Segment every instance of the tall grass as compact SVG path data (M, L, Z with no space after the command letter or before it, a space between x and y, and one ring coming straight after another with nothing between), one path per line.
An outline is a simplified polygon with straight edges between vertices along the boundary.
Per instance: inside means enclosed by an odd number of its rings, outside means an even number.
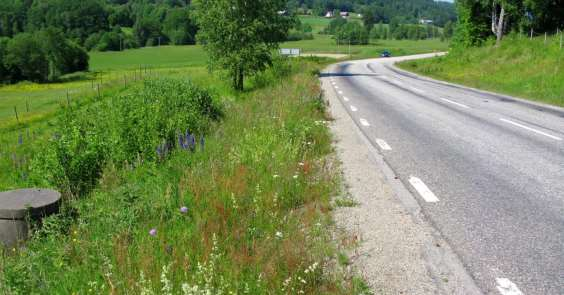
M309 62L297 62L253 81L252 90L242 94L222 92L225 115L223 121L214 123L204 144L193 151L174 149L168 158L159 162L143 162L138 165L121 168L115 165L106 165L96 188L84 198L69 200L60 214L47 218L25 248L10 250L2 255L0 285L9 294L314 294L359 294L367 291L363 285L338 268L334 259L338 247L332 240L330 228L331 197L339 190L339 175L334 163L328 156L331 152L331 137L325 124L328 120L315 72L321 65Z
M402 68L436 78L487 90L494 91L560 106L564 106L564 50L559 47L560 36L550 36L545 44L544 36L531 40L519 35L511 35L503 40L499 48L493 47L493 42L478 48L460 49L451 51L447 56L423 60L411 61L398 64Z

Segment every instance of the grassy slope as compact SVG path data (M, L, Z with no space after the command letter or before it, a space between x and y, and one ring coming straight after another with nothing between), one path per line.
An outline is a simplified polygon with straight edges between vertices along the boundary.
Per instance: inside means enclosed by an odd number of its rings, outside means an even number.
M557 37L549 38L547 44L544 43L544 37L531 40L517 37L510 37L504 40L500 48L496 48L490 45L479 48L466 49L461 52L454 52L445 57L406 62L398 65L402 68L435 78L478 88L507 94L560 106L564 106L564 49L559 48L559 41Z
M176 294L184 283L220 294L221 290L252 294L296 294L301 290L308 294L354 294L364 289L354 280L345 280L340 272L330 273L327 257L334 257L336 249L327 230L329 224L330 198L338 189L338 177L325 155L331 152L329 131L321 122L326 120L320 100L320 91L316 76L312 75L321 65L302 63L298 68L302 71L287 78L286 82L234 96L220 79L204 72L168 72L167 75L190 78L203 85L209 85L226 100L226 118L207 139L205 148L194 153L178 152L162 165L145 164L136 169L123 171L109 168L96 191L86 198L73 202L75 219L67 229L68 216L56 216L47 220L43 229L26 248L3 257L1 262L5 286L26 295L32 291L48 294L95 293L138 293L148 289L164 294L168 284ZM180 205L189 207L188 214L179 213ZM150 228L158 229L154 238L148 234Z

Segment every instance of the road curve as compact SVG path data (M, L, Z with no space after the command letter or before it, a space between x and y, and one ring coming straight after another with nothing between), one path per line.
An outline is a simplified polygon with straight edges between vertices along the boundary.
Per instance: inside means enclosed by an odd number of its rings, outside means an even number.
M372 144L379 149L387 163L417 199L428 222L437 229L454 250L481 290L487 294L517 295L521 294L564 295L564 109L524 103L520 100L483 93L405 74L394 69L393 63L401 60L426 57L432 55L419 55L409 57L352 61L335 64L322 74L322 79L331 85L341 102Z

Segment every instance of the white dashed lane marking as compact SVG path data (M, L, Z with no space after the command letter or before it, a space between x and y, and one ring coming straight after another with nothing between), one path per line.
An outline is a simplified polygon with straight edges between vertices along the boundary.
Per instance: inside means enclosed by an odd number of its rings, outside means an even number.
M370 126L369 122L365 119L364 118L360 118L359 120L362 125L366 127L369 127Z
M356 107L351 105L350 108L352 112L357 112L358 111L358 107L357 109Z
M500 294L505 295L523 295L523 294L513 282L506 278L496 278L497 288L500 293Z
M349 102L349 98L345 96L343 96L343 100L346 102Z
M414 187L419 194L426 202L433 203L438 202L439 200L436 195L432 192L422 180L416 177L412 176L409 179L410 184Z
M376 142L381 149L387 151L392 150L392 149L388 143L382 139L376 139Z
M440 99L446 102L451 104L456 105L463 108L470 109L470 107L466 105L444 98L442 98Z
M501 118L500 121L513 125L538 134L545 136L558 141L562 141L563 139L561 138L547 133L533 128L527 126L513 121Z
M344 93L342 91L338 91L338 93L342 95Z

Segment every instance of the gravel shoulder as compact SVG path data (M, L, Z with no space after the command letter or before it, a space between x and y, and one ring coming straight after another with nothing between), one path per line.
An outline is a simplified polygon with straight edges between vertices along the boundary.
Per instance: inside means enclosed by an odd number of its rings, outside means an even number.
M368 140L344 108L330 84L332 66L322 74L321 80L326 99L330 106L330 111L334 120L331 125L335 140L334 145L341 162L347 193L359 205L352 207L343 207L338 209L335 217L337 226L360 238L360 244L351 259L354 267L376 294L482 294L463 267L458 258L433 228L424 221L417 203L387 165L377 149Z

